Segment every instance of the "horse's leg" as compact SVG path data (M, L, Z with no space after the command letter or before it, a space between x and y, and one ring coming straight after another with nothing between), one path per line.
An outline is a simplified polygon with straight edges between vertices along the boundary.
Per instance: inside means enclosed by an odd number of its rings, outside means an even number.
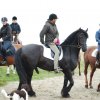
M90 80L89 84L90 88L93 88L92 84L92 80L94 73L96 69L97 68L91 65L91 69L90 76Z
M79 71L79 77L81 75L80 66L80 61L78 61L78 65Z
M10 67L11 66L7 65L7 70L6 75L9 76L10 74Z
M85 63L84 73L85 77L85 88L88 88L88 84L87 73L89 63Z
M72 74L70 70L68 72L68 68L67 71L63 74L65 74L64 79L64 83L61 93L62 97L70 97L69 92L74 84L73 77L72 79ZM67 87L68 81L70 81L69 85Z
M21 90L22 83L20 81L17 89L17 90Z
M100 83L99 83L97 88L97 92L100 92Z
M15 64L11 65L10 64L11 68L12 72L13 70L13 74L17 73L16 72Z
M31 69L30 71L27 71L30 73L27 73L27 80L30 90L28 92L29 95L32 96L36 96L36 94L33 90L31 84L31 83L33 72Z

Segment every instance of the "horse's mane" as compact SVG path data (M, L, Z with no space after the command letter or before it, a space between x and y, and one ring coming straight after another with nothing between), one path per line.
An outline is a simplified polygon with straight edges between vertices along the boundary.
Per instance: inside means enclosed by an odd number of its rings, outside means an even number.
M86 31L80 28L79 29L70 34L61 45L68 45L73 44L73 41L77 39L77 37L80 33L81 30L83 34L84 32L84 34L88 39L88 35Z

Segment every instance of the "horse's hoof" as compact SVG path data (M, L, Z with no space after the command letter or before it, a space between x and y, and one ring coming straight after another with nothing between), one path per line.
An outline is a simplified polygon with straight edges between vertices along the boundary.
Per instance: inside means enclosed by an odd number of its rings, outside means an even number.
M8 74L6 74L6 76L11 76Z
M67 98L71 97L70 96L68 92L68 90L69 89L66 88L62 89L61 93L62 97Z
M90 86L90 89L93 89L93 86Z
M67 94L63 94L62 97L65 98L70 98L70 94L68 92Z
M78 75L81 76L81 74Z
M88 89L88 85L84 85L86 86L84 87Z
M36 93L34 91L30 91L29 90L28 95L32 97L36 97Z
M100 92L100 89L97 89L97 92Z

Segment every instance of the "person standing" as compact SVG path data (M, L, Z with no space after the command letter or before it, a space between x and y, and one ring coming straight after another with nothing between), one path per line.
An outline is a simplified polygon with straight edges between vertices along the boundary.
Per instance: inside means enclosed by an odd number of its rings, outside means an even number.
M17 17L15 16L13 17L12 18L12 24L10 25L12 29L12 31L13 39L14 43L18 43L19 41L18 37L21 31L20 25L17 23Z
M51 14L50 13L49 18L46 22L41 32L40 33L40 42L43 44L45 44L49 46L52 51L53 51L55 55L54 56L54 71L57 73L61 71L63 69L60 68L58 63L59 59L59 53L60 53L58 48L57 48L56 44L58 44L59 40L59 35L58 30L56 25L56 21L58 17L57 16L56 14ZM44 38L45 36L45 40Z

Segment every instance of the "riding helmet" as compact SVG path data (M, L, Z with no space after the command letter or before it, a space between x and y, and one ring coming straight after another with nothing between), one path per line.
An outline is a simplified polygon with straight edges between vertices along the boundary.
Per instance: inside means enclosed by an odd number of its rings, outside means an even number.
M55 14L50 14L49 17L48 21L49 20L58 19L57 15Z
M2 17L1 19L1 23L2 22L8 21L6 17Z
M18 17L14 16L13 15L12 20L17 20L17 18Z

